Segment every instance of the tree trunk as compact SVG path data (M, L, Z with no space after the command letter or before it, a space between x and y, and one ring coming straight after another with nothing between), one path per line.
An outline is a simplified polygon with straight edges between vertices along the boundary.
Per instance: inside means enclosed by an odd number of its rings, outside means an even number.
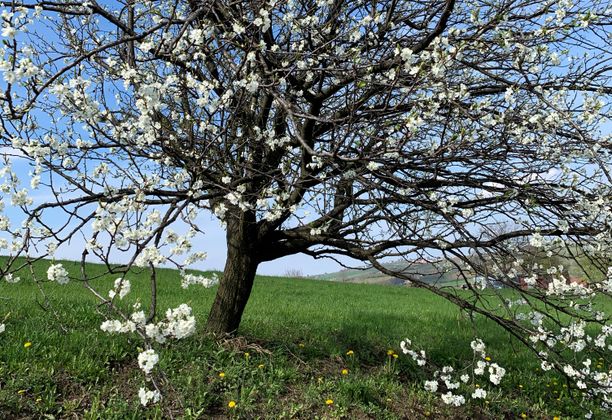
M232 215L227 218L227 259L217 293L207 321L206 331L217 334L231 334L237 330L244 310L251 292L258 263L255 257L256 238L254 221L249 218L244 212L237 215Z

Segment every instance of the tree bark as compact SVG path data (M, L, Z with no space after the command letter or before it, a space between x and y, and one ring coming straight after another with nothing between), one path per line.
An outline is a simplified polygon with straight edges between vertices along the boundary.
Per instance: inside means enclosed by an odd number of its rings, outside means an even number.
M209 315L206 328L208 332L216 334L232 334L237 330L252 289L258 262L255 256L256 237L254 218L243 212L238 215L229 215L227 222L227 259L217 293Z

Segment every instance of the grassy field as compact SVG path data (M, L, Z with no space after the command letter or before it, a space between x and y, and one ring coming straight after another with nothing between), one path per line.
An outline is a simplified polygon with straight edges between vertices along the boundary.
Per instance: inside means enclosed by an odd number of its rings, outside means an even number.
M215 341L201 332L216 289L196 287L181 289L177 271L159 270L159 312L186 302L194 308L200 328L195 336L162 347L156 376L163 384L164 398L159 405L145 409L139 405L137 391L146 381L135 360L142 342L134 335L109 335L99 330L106 312L78 281L64 286L45 283L46 302L36 285L25 277L19 284L0 283L0 322L6 314L6 331L0 335L0 418L206 418L409 418L582 418L585 412L578 407L579 396L570 395L558 374L540 372L534 358L488 321L477 317L473 323L453 306L424 290L404 288L258 276L237 339ZM509 370L498 392L491 392L487 400L454 409L443 404L438 397L423 390L423 380L429 377L399 350L399 342L406 336L428 352L428 357L438 364L462 365L471 360L470 342L475 332L487 343L491 358ZM120 303L127 308L139 298L146 309L149 285L146 275L134 273L129 276L133 291ZM105 295L115 277L95 281L93 285ZM50 263L42 261L35 269L43 274ZM77 264L66 262L65 267L76 276ZM101 272L101 267L90 265L89 273ZM389 348L401 355L397 358L388 355ZM236 401L236 407L228 408L229 401Z

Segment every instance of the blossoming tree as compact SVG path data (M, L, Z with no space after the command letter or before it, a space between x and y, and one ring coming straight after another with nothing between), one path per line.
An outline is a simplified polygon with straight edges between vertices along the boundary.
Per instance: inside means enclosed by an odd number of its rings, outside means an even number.
M0 226L6 237L0 245L12 256L3 271L7 280L19 266L18 256L43 259L79 236L87 243L81 261L102 260L111 272L124 274L134 265L150 269L153 295L158 265L171 263L182 269L205 257L197 216L208 211L217 217L227 231L227 260L206 329L223 334L237 330L260 263L297 253L366 262L386 273L432 290L465 309L493 319L574 381L594 383L594 393L609 391L610 377L576 367L565 368L563 345L579 353L587 347L608 357L608 315L585 303L595 295L612 292L610 264L611 208L609 107L611 61L610 28L612 11L605 1L447 0L398 1L286 0L253 1L179 0L145 1L119 0L99 2L2 1L2 44L1 139L4 156L2 193L11 200L12 217L2 216ZM544 267L526 256L532 250L589 265L587 282L570 283L561 267ZM423 259L442 272L452 269L464 276L468 292L432 286L418 274ZM525 297L519 312L498 293L467 281L474 273L495 279ZM117 252L131 255L129 262L119 267L110 263ZM110 298L129 292L120 278ZM17 161L31 164L27 180L15 165ZM405 259L399 270L383 263L388 259ZM185 283L207 283L207 279L185 274ZM14 223L15 208L26 216L23 225ZM552 278L545 288L537 285L542 274ZM49 278L67 275L55 265ZM596 326L595 337L585 333L586 324ZM188 226L186 233L176 233L172 225ZM84 268L80 280L90 283Z

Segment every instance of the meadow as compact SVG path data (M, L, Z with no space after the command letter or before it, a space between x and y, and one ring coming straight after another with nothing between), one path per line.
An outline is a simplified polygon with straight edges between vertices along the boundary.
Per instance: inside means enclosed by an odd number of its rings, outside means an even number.
M145 409L139 404L137 391L146 381L135 360L143 343L136 335L110 335L99 330L107 311L78 281L67 285L43 284L46 297L24 272L20 284L0 284L0 323L4 321L7 330L0 335L0 418L92 418L117 419L168 418L334 418L360 419L435 418L583 418L585 410L579 406L581 395L570 392L557 372L542 372L534 357L489 321L478 317L472 320L454 306L422 289L258 276L237 337L215 340L202 331L216 288L205 289L196 285L182 290L178 271L162 269L158 272L159 313L185 302L193 307L198 323L198 334L159 348L160 360L155 373L162 384L163 398L159 404ZM464 365L473 359L469 343L475 335L485 340L491 358L509 371L498 388L494 388L485 399L458 408L446 406L438 396L425 391L422 382L430 376L400 351L399 342L406 337L428 353L428 358L438 365ZM147 309L149 285L147 273L130 273L132 291L120 304L127 308L139 299ZM96 280L91 285L106 295L115 277ZM41 261L34 267L42 279L49 262ZM76 263L63 262L72 275L79 273ZM89 265L88 274L102 273L101 266ZM603 418L603 413L596 412L594 418Z

